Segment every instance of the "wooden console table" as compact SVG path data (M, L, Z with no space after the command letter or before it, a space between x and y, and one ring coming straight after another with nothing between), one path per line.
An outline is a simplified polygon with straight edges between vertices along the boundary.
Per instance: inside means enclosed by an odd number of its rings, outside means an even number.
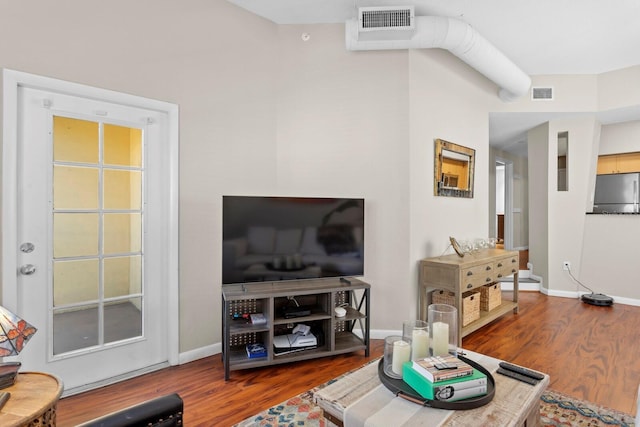
M54 427L56 423L56 411L57 403L63 390L63 384L58 378L50 374L35 372L18 373L16 381L13 385L0 390L11 394L10 398L0 410L0 426L7 427Z
M458 312L458 345L462 347L462 338L510 311L518 313L518 289L519 255L518 251L509 251L501 249L485 249L460 257L454 254L420 260L419 282L420 290L420 315L422 320L427 320L427 308L431 303L433 290L446 290L454 293ZM489 311L481 311L479 319L463 326L462 299L463 293L497 281L502 278L513 275L513 296L512 301L502 300L501 305Z

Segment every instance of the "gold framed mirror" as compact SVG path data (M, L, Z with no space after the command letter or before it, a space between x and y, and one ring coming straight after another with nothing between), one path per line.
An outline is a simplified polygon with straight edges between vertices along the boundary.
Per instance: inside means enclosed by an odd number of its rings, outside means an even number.
M434 180L434 195L454 197L473 198L474 184L475 150L470 148L440 139L435 139Z

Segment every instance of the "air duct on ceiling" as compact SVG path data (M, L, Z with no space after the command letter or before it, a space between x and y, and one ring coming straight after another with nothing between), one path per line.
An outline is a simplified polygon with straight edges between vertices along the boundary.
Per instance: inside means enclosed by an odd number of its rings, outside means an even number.
M439 48L446 49L499 86L499 97L504 101L513 101L527 93L531 84L531 78L467 23L457 19L445 17L425 16L411 17L411 22L401 22L400 27L394 19L379 18L376 22L380 23L377 29L370 26L364 30L362 26L363 19L372 8L360 8L358 19L346 20L345 41L347 50L377 50ZM401 8L384 8L376 13L401 14L411 7ZM404 29L408 31L405 40L387 36L391 30L395 34Z

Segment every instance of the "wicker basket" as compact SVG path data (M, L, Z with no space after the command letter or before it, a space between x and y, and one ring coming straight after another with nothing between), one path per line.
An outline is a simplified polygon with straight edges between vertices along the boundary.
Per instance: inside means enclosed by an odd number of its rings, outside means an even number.
M499 281L491 284L483 286L480 289L481 294L480 301L480 309L484 311L490 311L497 307L501 304L501 287Z
M462 311L463 317L462 326L465 326L474 321L480 318L480 292L473 290L463 293L462 298Z
M456 303L455 293L449 291L441 290L434 290L432 293L432 304L446 304L451 305L455 307Z

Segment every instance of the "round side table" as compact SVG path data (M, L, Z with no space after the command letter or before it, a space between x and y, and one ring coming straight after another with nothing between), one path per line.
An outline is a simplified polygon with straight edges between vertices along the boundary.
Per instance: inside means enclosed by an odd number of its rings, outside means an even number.
M7 427L22 426L37 427L56 427L56 406L63 389L62 381L55 376L50 374L37 372L24 372L18 374L16 380L13 385L0 390L0 392L9 392L11 396L4 406L0 409L0 426Z

